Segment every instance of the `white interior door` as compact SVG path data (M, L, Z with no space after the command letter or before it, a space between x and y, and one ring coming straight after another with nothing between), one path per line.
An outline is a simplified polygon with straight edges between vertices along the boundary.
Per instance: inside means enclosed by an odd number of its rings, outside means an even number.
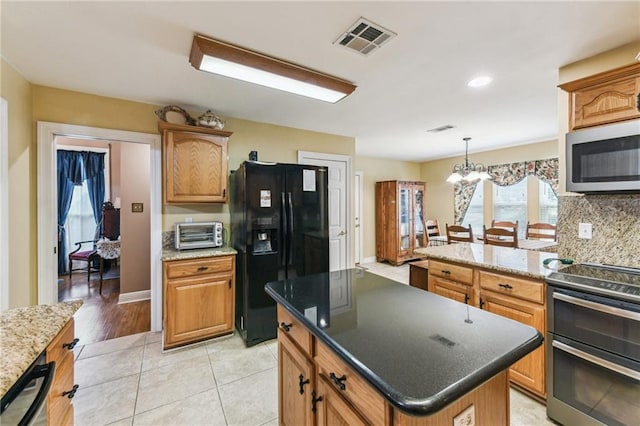
M328 171L329 249L329 265L330 271L336 271L350 267L350 237L349 233L350 223L349 205L350 195L349 191L350 177L350 157L341 155L300 151L298 151L298 163L322 166L327 167Z
M361 263L363 243L362 234L362 200L363 194L362 179L363 177L362 172L355 172L354 197L354 208L355 214L354 223L355 249L354 260L355 264Z

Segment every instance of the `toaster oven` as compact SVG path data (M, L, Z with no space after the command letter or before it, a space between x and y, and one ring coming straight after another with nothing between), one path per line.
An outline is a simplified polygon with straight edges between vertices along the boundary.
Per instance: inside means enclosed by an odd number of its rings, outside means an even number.
M175 224L175 246L176 250L206 248L213 248L223 246L223 223L214 221L212 222L187 222Z

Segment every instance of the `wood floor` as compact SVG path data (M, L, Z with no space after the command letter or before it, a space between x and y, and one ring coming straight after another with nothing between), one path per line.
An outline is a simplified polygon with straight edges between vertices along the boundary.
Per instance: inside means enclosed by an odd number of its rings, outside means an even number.
M99 273L92 273L88 286L86 272L78 271L73 273L70 286L68 275L58 277L61 281L58 286L58 300L83 299L84 303L74 316L75 320L75 333L81 344L87 344L138 333L150 331L150 300L121 304L117 304L120 289L119 270L118 266L113 266L104 276L102 294L99 293Z

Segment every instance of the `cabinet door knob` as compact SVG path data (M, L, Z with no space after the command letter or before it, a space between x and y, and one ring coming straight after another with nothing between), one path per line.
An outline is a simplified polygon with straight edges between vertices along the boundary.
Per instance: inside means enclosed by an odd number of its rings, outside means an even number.
M287 324L284 322L283 321L280 325L280 326L284 331L289 332L291 328L294 325L291 323Z
M79 338L74 338L71 342L62 344L62 347L67 349L69 350L73 350L76 345L79 341Z
M75 395L76 392L79 387L79 385L75 384L72 388L71 390L62 392L62 396L66 396L70 399L72 399Z
M319 402L323 400L323 397L321 396L317 396L316 398L316 392L314 391L312 391L312 412L316 413L316 408L317 402Z
M304 380L303 381L304 377L301 373L299 376L299 392L301 395L304 394L304 385L310 383L310 379Z
M336 376L336 374L332 372L330 374L330 379L343 391L347 390L346 389L346 384L343 382L347 380L346 374L345 376L344 374L340 377Z

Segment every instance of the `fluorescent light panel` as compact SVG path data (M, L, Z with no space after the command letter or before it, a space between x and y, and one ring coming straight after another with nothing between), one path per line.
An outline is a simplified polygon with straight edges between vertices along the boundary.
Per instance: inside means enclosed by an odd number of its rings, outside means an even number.
M333 103L338 101L354 91L356 86L346 81L270 57L222 42L204 37L196 34L193 41L190 59L191 64L197 69L300 95Z

